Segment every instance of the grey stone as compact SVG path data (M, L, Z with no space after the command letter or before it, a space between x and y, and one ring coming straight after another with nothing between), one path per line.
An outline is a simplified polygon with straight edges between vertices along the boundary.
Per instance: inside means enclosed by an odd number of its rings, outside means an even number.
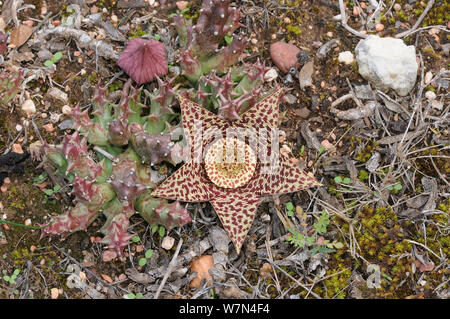
M210 232L209 237L211 243L215 250L227 253L228 251L228 247L230 240L228 236L222 228L218 227L213 227Z
M64 104L68 104L69 100L68 99L68 94L55 87L51 87L48 91L46 95L52 99L56 100Z

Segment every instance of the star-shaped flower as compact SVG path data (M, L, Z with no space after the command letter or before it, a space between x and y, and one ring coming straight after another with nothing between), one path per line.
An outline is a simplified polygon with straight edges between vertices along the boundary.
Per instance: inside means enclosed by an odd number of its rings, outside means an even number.
M294 192L321 185L315 178L306 174L285 156L278 152L278 140L270 132L277 132L279 112L278 105L283 92L281 88L242 114L239 120L231 121L222 118L180 95L179 99L182 113L182 122L190 153L193 158L185 163L181 168L168 178L153 192L153 196L188 202L201 202L210 201L238 253L255 217L260 196Z

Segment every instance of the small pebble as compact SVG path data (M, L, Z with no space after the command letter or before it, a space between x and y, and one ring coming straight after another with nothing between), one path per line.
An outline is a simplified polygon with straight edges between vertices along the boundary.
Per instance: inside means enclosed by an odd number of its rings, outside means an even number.
M68 115L66 114L70 114L72 110L70 106L68 105L64 105L62 108L62 113Z
M54 128L52 124L50 122L49 124L43 125L43 128L48 132L53 132L54 130Z
M342 16L340 14L338 15L333 16L333 21L341 21L342 20Z
M384 30L384 25L382 24L376 24L375 29L377 32L382 32L380 31Z
M323 43L319 41L315 41L312 43L312 47L317 49L320 48L323 44Z
M119 22L118 21L118 17L116 15L112 15L111 17L111 21L115 23Z
M59 295L59 289L57 288L51 288L51 299L58 299Z
M393 7L395 11L400 11L402 9L400 4L399 3L395 3Z
M265 81L270 82L274 80L278 77L278 73L275 68L271 68L265 73L264 78Z
M30 226L32 222L31 223L31 219L26 219L24 223L26 226Z
M19 124L17 124L15 128L16 128L16 130L20 132L21 130L22 132L23 127Z
M161 247L166 250L170 250L173 246L175 242L175 239L173 237L167 236L165 236L161 244Z
M333 145L327 140L323 140L321 143L321 145L325 147L326 150L329 150L333 148Z
M356 16L357 16L362 13L362 9L360 7L356 6L354 6L353 9L353 15Z
M436 94L432 91L428 91L425 93L425 97L429 100L434 100L436 98Z
M187 6L188 5L188 1L177 1L176 4L177 8L181 11L185 9Z
M428 85L431 81L433 77L433 75L431 71L428 71L425 75L424 79L425 85Z
M354 58L353 54L349 51L346 51L339 53L338 60L341 63L346 63L344 64L349 65L353 63L354 62Z
M35 103L30 99L26 99L28 100L25 100L21 107L22 111L23 111L29 116L34 113L36 112L36 108Z

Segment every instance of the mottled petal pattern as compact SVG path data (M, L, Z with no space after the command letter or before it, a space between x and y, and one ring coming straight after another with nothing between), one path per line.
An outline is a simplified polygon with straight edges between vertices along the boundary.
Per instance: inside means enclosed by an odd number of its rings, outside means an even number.
M237 121L236 125L243 125L244 127L255 128L253 129L265 128L269 130L278 127L279 113L278 108L279 102L282 96L283 91L282 87L274 93L268 96L259 102L246 112L242 115L241 120Z
M278 165L271 165L271 170L278 166L278 170L266 174L262 168L258 177L259 182L257 184L262 185L259 191L261 196L262 195L281 194L300 191L308 188L322 186L315 178L310 176L303 171L294 163L284 156L280 154L280 160Z
M222 191L222 194L210 201L216 212L225 230L235 246L237 253L239 253L243 244L247 234L250 229L257 211L259 197L257 194L249 192L247 194L243 189L237 188L237 189Z
M186 163L179 169L162 183L152 194L152 196L175 200L178 200L186 202L203 202L211 199L211 191L212 187L211 182L207 179L206 174L202 166L196 163Z

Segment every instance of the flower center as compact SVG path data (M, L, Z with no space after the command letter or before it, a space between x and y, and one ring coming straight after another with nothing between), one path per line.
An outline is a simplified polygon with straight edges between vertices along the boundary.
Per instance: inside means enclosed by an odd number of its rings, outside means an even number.
M206 154L204 167L210 180L219 187L226 188L237 188L243 186L250 180L254 173L256 168L256 157L254 152L251 147L244 142L234 138L223 138L211 145Z

